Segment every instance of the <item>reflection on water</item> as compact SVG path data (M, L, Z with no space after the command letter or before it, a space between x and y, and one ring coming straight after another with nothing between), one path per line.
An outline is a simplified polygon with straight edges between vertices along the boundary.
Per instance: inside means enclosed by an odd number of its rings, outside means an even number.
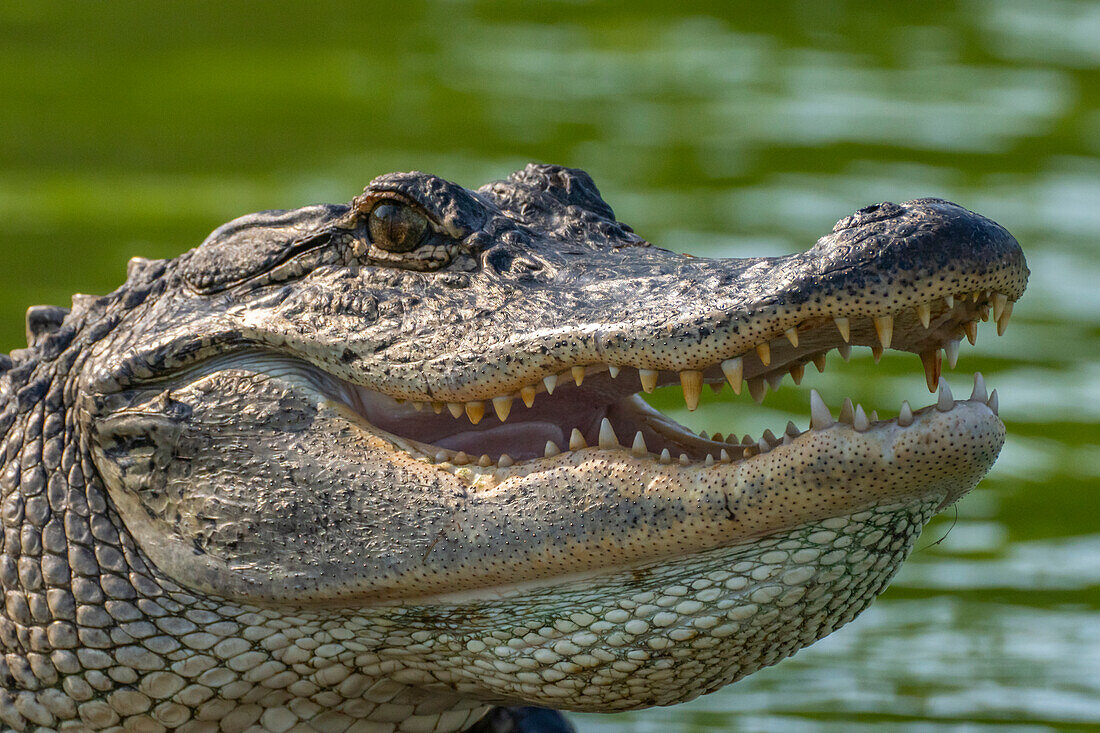
M118 285L129 255L169 256L195 244L220 222L246 211L349 198L374 175L393 169L423 169L475 186L534 159L588 168L622 219L658 245L709 256L778 254L806 247L842 216L870 202L935 195L955 200L1004 223L1023 242L1034 274L1004 338L986 324L949 379L961 392L978 369L999 389L1010 441L983 487L935 522L886 596L850 627L778 666L688 705L616 716L582 716L586 730L716 728L746 731L860 730L889 724L919 730L1075 730L1100 722L1100 429L1100 161L1100 4L1081 0L976 1L894 6L868 2L807 3L762 13L759 6L635 4L416 2L382 8L332 4L301 13L287 7L177 6L171 23L140 3L91 7L30 4L0 10L0 183L0 342L9 349L21 342L21 311L32 302L65 302L73 291L102 292ZM889 416L904 399L927 404L916 358L893 354L875 366L866 352L806 377L834 406L849 395ZM726 392L680 418L701 429L757 433L791 419L805 423L807 392L784 386L760 407Z

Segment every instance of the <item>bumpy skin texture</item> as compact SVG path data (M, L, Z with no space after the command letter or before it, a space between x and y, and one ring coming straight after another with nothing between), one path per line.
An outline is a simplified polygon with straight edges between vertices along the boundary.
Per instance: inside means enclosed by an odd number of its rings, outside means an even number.
M606 711L670 704L708 692L779 660L850 620L882 590L930 516L977 484L1000 450L1004 427L981 399L918 412L909 426L883 421L857 432L841 422L777 444L762 455L728 446L736 460L702 460L717 444L671 431L626 402L646 369L668 382L685 369L710 382L723 378L717 363L771 342L770 359L744 360L746 380L800 363L838 343L833 317L851 318L851 343L875 343L869 317L895 313L892 347L920 353L949 339L977 304L942 305L943 297L980 290L1020 297L1028 274L1017 243L995 223L935 198L870 207L846 219L806 253L780 258L706 261L653 248L616 219L586 174L552 166L533 166L474 192L420 172L381 176L350 204L251 215L222 226L200 247L171 261L133 261L125 285L107 297L76 296L71 310L39 307L28 312L28 348L12 354L1 377L0 578L5 597L0 624L0 721L13 730L354 731L458 731L475 724L494 704ZM429 445L450 424L425 420L397 400L482 407L579 365L591 373L585 384L559 389L565 406L600 405L576 427L595 446L601 417L684 451L681 464L609 444L551 455L493 456L480 466ZM409 252L386 251L370 238L367 216L379 202L402 202L426 213L431 225L425 241ZM496 712L483 726L546 726L545 713ZM923 328L910 310L933 299L939 304ZM802 332L799 344L776 340L794 326ZM535 421L518 415L518 430L536 430ZM612 379L604 363L634 376ZM555 405L541 386L535 404ZM557 430L548 416L536 429Z

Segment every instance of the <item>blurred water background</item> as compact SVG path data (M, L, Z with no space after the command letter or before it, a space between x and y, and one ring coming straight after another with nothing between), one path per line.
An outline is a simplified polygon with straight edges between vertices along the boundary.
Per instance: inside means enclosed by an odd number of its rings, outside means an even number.
M839 218L868 203L940 195L995 218L1023 243L1032 271L1031 284L1002 339L985 323L948 380L968 394L971 372L981 370L998 390L1010 437L999 462L980 488L931 525L905 569L873 608L841 632L769 670L687 705L614 716L575 716L583 731L857 731L866 729L1043 731L1096 729L1100 722L1100 47L1100 3L1070 0L760 3L405 2L399 3L4 3L0 19L0 348L21 346L24 308L32 303L67 303L73 292L105 293L121 283L129 256L169 257L196 245L215 225L245 212L349 199L383 171L421 169L474 187L534 160L582 167L591 173L620 217L658 246L699 254L734 256L787 253L807 247ZM698 429L752 431L806 420L809 385L835 407L847 395L891 416L903 399L928 404L917 357L893 354L874 367L869 353L857 353L851 364L808 374L802 390L784 386L760 407L725 390L689 417L669 395L661 406Z

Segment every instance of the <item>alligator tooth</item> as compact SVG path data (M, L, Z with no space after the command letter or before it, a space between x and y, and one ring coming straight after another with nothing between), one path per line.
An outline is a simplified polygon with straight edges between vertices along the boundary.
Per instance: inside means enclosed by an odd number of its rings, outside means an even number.
M766 453L771 450L771 445L762 437L757 444L760 453Z
M926 384L930 393L935 393L938 384L940 379L942 368L942 357L939 349L937 348L923 352L919 355L923 366L926 379Z
M756 346L755 350L760 360L764 366L769 366L771 358L770 351L770 347L769 343L765 342Z
M558 455L561 451L557 444L553 442L548 440L545 445L544 452L544 457L549 458Z
M845 398L838 417L838 421L841 422L851 424L854 418L854 407L850 398Z
M585 376L585 367L581 366L573 366L570 371L573 379L577 386L581 386Z
M834 317L834 321L839 332L846 344L850 338L850 323L848 317Z
M449 456L447 452L441 450L435 453L434 459L436 463L442 463L448 460Z
M747 381L748 390L753 400L759 404L762 403L767 391L767 383L760 377L756 377Z
M978 308L979 317L982 322L988 322L990 315L990 305L983 303Z
M798 334L797 327L792 327L785 330L784 334L790 342L793 347L798 347Z
M994 415L998 415L999 406L999 402L997 390L993 389L990 394L987 404L992 411Z
M616 378L620 372L621 368L615 365L608 365L608 371L611 378Z
M878 422L879 418L878 414L876 410L872 410L870 414L870 421L873 422Z
M601 420L598 439L598 447L602 449L607 449L619 447L619 441L608 419L606 417Z
M802 433L798 428L793 421L788 421L785 431L785 434L796 437Z
M484 468L490 466L493 462L491 458L487 454L483 454L478 460L477 465Z
M996 319L997 323L997 332L998 336L1002 336L1006 329L1013 310L1014 305L1014 301L1007 302L1001 315Z
M719 460L724 463L729 463L732 461L731 457L729 453L726 449L721 449L719 453Z
M569 440L569 450L574 451L579 450L587 447L587 444L582 434L577 428L573 428Z
M671 455L668 449L666 448L662 450L662 451L659 457L659 463L667 465L671 463Z
M513 401L513 397L509 395L494 397L492 401L494 410L500 422L505 422L510 413Z
M647 393L652 393L656 387L658 379L659 373L657 370L645 369L639 369L638 372L639 378L643 391Z
M971 300L976 303L981 299L982 293L981 291L971 291L970 296Z
M785 432L782 439L782 445L790 445L793 441L793 437L787 434Z
M690 460L684 452L679 455L679 461L680 465L685 466L690 465Z
M639 457L643 457L648 455L648 450L641 431L637 431L631 448L632 454Z
M885 350L880 346L870 346L875 364L879 363L879 362Z
M810 427L813 429L823 429L832 425L834 421L830 412L816 389L811 389L810 397L811 413L811 423Z
M779 372L768 374L765 378L772 390L773 391L777 391L782 384L783 374Z
M793 381L796 385L800 385L804 375L805 365L801 363L790 366L789 372Z
M907 401L903 401L897 422L902 427L906 427L912 424L914 417L910 406Z
M520 389L519 393L523 402L527 408L532 408L536 394L536 390L534 386L529 385Z
M766 441L769 445L774 445L779 442L775 435L770 429L765 429L762 435L762 440Z
M839 354L845 362L849 361L851 353L851 346L848 344L843 344L839 346L838 345L837 350Z
M701 439L706 440L710 440L710 436L706 430L701 430L698 434Z
M704 465L708 467L713 466L715 462L713 457L714 456L708 453L704 460Z
M464 411L464 407L462 403L447 403L447 407L449 411L454 418L459 418L463 415Z
M826 363L826 356L825 352L820 352L822 353L817 354L812 357L812 361L820 374L824 371Z
M977 321L968 321L963 324L963 328L966 335L967 339L972 346L976 344L977 328Z
M441 414L445 406L443 402L433 401L431 404L435 414Z
M929 329L930 323L931 307L929 303L925 303L915 306L916 313L922 325L925 329Z
M721 369L732 389L735 395L740 395L742 390L743 372L743 357L735 357L721 362Z
M944 345L944 351L948 362L949 368L954 369L957 364L960 348L960 339L953 339Z
M993 308L992 312L994 321L999 321L1006 305L1008 301L1007 295L998 292L993 294L992 299L992 304Z
M952 309L954 306L954 297L950 295L944 297L944 301L948 309Z
M682 387L684 400L688 410L693 412L698 406L702 384L703 375L701 371L693 370L685 370L678 373Z
M954 402L953 396L946 380L941 380L940 385L939 393L937 401L937 410L941 412L948 412L953 408Z
M748 446L755 445L755 440L751 438L750 434L746 434L740 443L744 446Z
M722 433L718 432L711 436L711 440L717 442L724 442Z
M507 454L502 454L498 460L497 465L501 467L509 467L514 464L514 460Z
M976 372L974 375L974 385L970 399L973 400L984 402L988 400L984 378L980 372Z
M454 455L451 462L455 465L465 465L470 462L470 458L464 451L460 451Z
M557 374L550 374L543 378L543 383L549 396L552 395L556 386L558 377Z
M855 411L852 424L854 428L857 432L864 432L869 429L870 425L866 414L861 405L857 405Z
M483 401L473 401L465 403L465 411L468 418L472 424L478 424L484 415L485 409L485 405Z
M892 340L893 322L893 315L873 317L874 326L881 345L883 349L889 348Z
M741 456L746 459L754 456L759 453L759 449L755 443L745 447Z
M425 403L417 401L413 401L410 403L417 412L422 412L425 406Z
M708 384L714 394L720 394L723 387L723 382L713 382Z

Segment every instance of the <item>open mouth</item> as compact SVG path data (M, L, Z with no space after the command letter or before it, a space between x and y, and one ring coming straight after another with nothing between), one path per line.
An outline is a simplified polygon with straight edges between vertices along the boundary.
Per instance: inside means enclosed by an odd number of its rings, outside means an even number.
M905 429L920 413L934 409L945 413L955 406L954 396L940 377L944 358L953 369L963 337L974 343L978 321L995 320L999 336L1004 333L1014 305L1003 292L979 291L934 300L890 315L837 317L801 324L756 345L749 352L729 355L704 369L674 372L623 364L580 364L490 399L457 403L400 400L345 382L345 400L369 425L387 434L395 446L416 458L448 468L469 465L509 469L518 464L594 447L619 450L663 464L728 463L746 459L797 439L803 432L792 422L758 436L740 435L734 428L727 434L696 434L648 405L639 393L679 383L687 409L695 410L704 384L718 391L728 384L738 396L747 391L758 403L787 376L799 385L808 363L823 371L830 350L847 360L853 345L870 346L877 360L887 348L919 354L930 392L940 391L935 404L915 411L904 402L896 419L880 420L878 415L846 399L835 417L816 392L811 390L809 430L824 429L839 422L860 433L887 424ZM981 374L976 374L971 399L997 412L997 390L988 393Z

